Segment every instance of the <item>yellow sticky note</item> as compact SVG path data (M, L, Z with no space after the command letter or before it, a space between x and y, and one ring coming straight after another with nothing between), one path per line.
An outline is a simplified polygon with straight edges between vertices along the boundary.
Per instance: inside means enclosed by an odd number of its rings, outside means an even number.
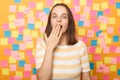
M19 5L18 8L19 13L20 12L24 12L26 7L25 5Z
M99 38L97 41L98 46L99 44L100 46L101 41Z
M2 75L9 75L9 69L5 68L2 68Z
M25 16L29 17L34 17L34 11L30 11L30 13Z
M23 75L22 71L16 71L16 76L23 77Z
M86 4L86 0L80 0L80 6L85 6Z
M43 5L44 7L43 2L37 2L36 7L36 9L41 10L44 8Z
M11 36L15 38L17 38L19 34L19 32L14 30L14 32L12 29L11 34Z
M9 21L12 22L10 21L15 21L16 17L15 18L15 14L12 14L8 16Z
M104 63L102 61L98 61L96 62L96 66L98 69L100 65Z
M28 29L24 29L23 34L23 36L30 36L30 30Z
M90 70L90 75L93 76L93 70Z
M71 3L71 0L64 0L64 3Z
M116 65L110 65L110 71L116 71L117 69L116 70Z
M120 16L120 9L117 9L117 16Z
M40 29L41 25L42 27L42 22L40 21L36 21L35 24L35 29Z
M47 24L47 22L43 22L43 26L46 26Z
M32 42L28 44L25 46L28 48L33 48L33 42Z
M13 57L9 57L9 63L16 63L16 61Z
M102 2L101 5L102 9L107 9L108 7L108 3L106 2Z
M106 64L110 64L111 58L109 57L104 57L104 63Z
M54 0L54 4L61 3L61 0Z
M105 24L101 23L100 26L100 30L106 30L107 28L107 24Z
M91 54L89 54L89 59L91 62L93 58Z
M111 38L106 38L105 40L106 44L111 44L112 40Z
M115 24L116 20L115 21L115 17L111 17L110 19L109 17L109 24Z
M31 34L32 38L37 38L38 36L38 31L34 31L36 30L32 31L31 30Z
M16 27L14 23L15 22L9 22L9 28L12 29L16 29Z
M78 35L84 36L86 32L85 33L85 29L80 28L78 31Z
M37 54L36 53L36 49L31 50L33 51L32 54L33 55Z
M21 57L21 59L24 59L25 57L24 53L25 54L24 52L19 52L19 53Z
M8 39L6 38L1 38L0 40L0 44L3 45L7 45L8 43Z
M102 48L101 47L97 47L95 52L99 54L103 53L102 52Z
M100 4L98 3L93 3L92 8L94 10L100 10Z

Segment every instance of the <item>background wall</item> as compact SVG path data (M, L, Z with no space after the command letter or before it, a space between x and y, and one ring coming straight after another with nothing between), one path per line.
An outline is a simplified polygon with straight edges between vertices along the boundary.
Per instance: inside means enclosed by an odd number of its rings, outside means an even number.
M120 80L120 0L0 0L0 80L36 80L36 76L35 61L34 57L35 53L35 48L36 42L41 40L46 24L47 19L50 9L53 5L54 4L60 2L66 3L71 9L73 13L76 25L77 32L78 38L79 39L83 40L86 44L87 45L89 54L91 71L92 80Z

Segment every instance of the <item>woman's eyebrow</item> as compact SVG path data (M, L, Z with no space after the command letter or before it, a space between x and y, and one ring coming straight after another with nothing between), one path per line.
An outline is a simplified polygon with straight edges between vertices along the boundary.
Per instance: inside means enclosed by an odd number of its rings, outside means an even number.
M56 15L58 13L52 13L52 15ZM62 15L67 15L67 13L62 13Z

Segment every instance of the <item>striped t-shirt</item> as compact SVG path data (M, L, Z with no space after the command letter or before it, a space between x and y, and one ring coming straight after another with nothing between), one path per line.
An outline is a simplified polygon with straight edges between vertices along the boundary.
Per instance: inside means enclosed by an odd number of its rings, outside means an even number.
M58 45L54 51L53 56L53 73L52 80L80 80L81 76L80 77L81 72L86 72L90 71L90 69L88 55L86 46L80 39L76 44L72 45ZM37 44L36 49L36 69L40 68L43 62L45 54L46 45L44 40L42 41L41 42Z

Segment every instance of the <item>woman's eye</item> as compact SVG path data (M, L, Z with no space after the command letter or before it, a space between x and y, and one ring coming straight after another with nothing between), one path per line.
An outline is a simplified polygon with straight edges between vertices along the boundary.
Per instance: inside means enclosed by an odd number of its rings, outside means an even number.
M68 16L63 16L64 19L68 18L66 17Z
M57 18L57 16L52 16L52 18Z

